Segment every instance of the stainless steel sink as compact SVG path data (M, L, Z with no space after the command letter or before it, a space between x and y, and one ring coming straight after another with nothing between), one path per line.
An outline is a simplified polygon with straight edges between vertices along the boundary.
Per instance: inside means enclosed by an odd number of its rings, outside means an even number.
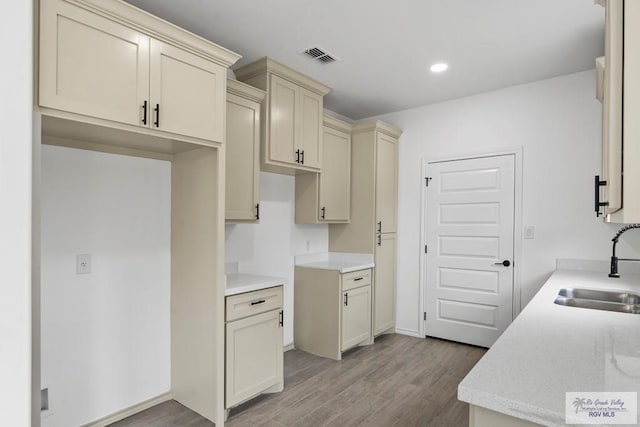
M636 314L640 314L640 295L624 291L608 291L593 289L569 288L561 288L554 302L555 304L573 307L585 308L618 312Z

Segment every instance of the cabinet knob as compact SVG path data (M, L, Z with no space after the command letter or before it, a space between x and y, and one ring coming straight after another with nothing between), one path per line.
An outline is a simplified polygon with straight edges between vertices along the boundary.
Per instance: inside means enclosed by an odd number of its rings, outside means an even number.
M379 221L378 224L378 233L382 233L382 221Z
M321 219L325 219L325 215L326 209L327 208L323 207L321 209Z
M301 164L304 164L304 150L303 150L300 152L301 156Z
M299 149L295 151L296 155L296 163L300 163L300 151Z

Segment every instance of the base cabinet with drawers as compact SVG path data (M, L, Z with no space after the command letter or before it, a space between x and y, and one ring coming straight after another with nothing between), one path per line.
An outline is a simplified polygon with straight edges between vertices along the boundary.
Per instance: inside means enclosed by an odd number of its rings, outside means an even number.
M302 267L295 267L294 312L294 342L297 349L339 361L343 352L359 345L373 344L371 319L372 307L372 269L366 269L342 274L337 270L331 270Z
M262 393L277 392L282 391L284 386L283 369L283 285L226 297L226 366L225 399L226 417L230 409Z

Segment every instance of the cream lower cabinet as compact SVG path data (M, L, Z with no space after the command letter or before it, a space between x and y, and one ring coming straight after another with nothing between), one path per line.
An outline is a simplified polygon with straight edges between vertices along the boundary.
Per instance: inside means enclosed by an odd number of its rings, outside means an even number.
M284 385L283 374L283 316L282 305L283 291L281 286L226 297L226 381L225 406L228 415L229 409L242 403L262 393L282 391Z
M50 0L41 0L40 5L40 39L39 106L76 114L215 142L224 142L224 122L226 79L226 68L238 59L238 55L193 36L180 29L158 20L123 2ZM166 37L159 39L158 26L167 32ZM213 47L217 56L210 55ZM208 52L201 50L206 45Z
M322 167L322 156L323 96L329 92L330 88L286 66L268 58L264 58L235 70L237 79L268 92L263 117L263 132L261 148L261 158L262 170L293 175L299 172L319 172Z
M373 343L371 324L372 303L371 268L342 274L338 271L303 267L295 267L294 312L294 342L297 349L328 358L340 360L343 352L359 345L365 345Z
M235 223L258 222L260 213L259 208L259 189L260 167L259 159L261 106L265 93L258 89L234 80L228 80L227 86L226 171L226 223Z
M323 168L321 173L300 174L296 176L296 190L295 223L341 223L350 221L351 181L351 125L325 114L323 130Z

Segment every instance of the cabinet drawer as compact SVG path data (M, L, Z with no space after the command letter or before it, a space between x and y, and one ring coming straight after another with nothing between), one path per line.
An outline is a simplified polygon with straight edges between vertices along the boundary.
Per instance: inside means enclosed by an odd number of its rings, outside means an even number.
M231 321L265 312L272 310L281 308L283 299L283 290L282 286L279 286L270 288L226 297L226 321Z
M371 284L371 269L366 269L342 274L342 290L344 291L355 288Z

